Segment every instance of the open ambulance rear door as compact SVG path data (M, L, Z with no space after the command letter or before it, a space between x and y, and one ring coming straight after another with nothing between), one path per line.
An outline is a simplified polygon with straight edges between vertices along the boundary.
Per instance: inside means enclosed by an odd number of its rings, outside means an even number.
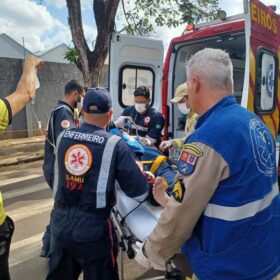
M134 105L134 96L133 94L136 87L143 86L149 88L152 100L151 105L160 112L161 110L161 88L162 70L164 50L163 46L163 42L158 40L135 37L121 34L112 34L110 45L109 68L109 89L112 95L114 114L115 118L119 116L125 107Z
M278 80L280 76L279 68L280 46L280 16L275 13L270 7L266 6L258 0L244 1L245 19L246 47L246 67L243 92L242 97L242 105L258 115L267 125L276 140L279 126L280 94L280 83Z
M254 112L260 117L270 130L276 142L277 152L276 151L278 165L279 167L279 124L280 102L280 79L279 63L280 57L280 16L275 13L271 7L265 5L258 0L244 0L245 20L246 46L246 67L243 91L242 100L241 104L245 107Z

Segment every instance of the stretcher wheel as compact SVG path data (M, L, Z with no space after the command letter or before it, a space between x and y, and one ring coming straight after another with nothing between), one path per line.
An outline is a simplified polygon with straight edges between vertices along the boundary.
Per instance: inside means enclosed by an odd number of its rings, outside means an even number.
M133 259L135 257L135 253L132 247L132 243L131 240L129 240L127 246L128 247L127 250L127 255L129 259Z
M129 259L133 259L135 256L135 254L133 250L132 249L128 249L127 254Z

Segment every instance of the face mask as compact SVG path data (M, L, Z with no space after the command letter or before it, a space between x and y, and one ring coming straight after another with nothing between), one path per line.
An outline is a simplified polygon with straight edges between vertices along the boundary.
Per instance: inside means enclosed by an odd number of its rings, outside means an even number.
M178 110L179 108L180 112L186 115L187 114L190 112L190 108L187 107L185 103L179 103L178 106Z
M138 113L144 113L147 109L146 104L139 103L135 103L135 108Z

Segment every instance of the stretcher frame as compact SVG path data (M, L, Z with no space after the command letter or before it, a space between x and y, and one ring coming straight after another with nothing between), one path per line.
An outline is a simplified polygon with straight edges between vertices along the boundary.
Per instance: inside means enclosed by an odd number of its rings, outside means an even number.
M137 249L135 244L137 241L142 242L136 238L125 223L125 221L118 210L116 206L114 206L111 213L111 217L117 236L119 244L120 250L120 263L119 270L120 280L124 280L124 268L123 255L125 251L129 259L133 259L136 255ZM171 259L166 265L166 270L162 276L153 277L151 278L146 278L142 280L161 280L159 279L167 280L183 280L180 269L179 271ZM130 121L130 124L126 124L128 129L131 129L131 124L135 125L136 132L136 136L139 137L138 130L136 125L134 121ZM133 212L137 207L126 215L126 216ZM149 162L141 162L144 164Z
M120 280L124 280L124 253L126 253L129 259L133 259L135 257L137 250L135 243L138 241L142 242L136 238L132 233L126 224L116 207L113 207L111 215L111 218L113 222L114 227L116 231L120 249L120 263L119 270ZM176 266L171 259L166 265L166 270L163 275L150 278L146 278L142 280L161 280L159 279L168 280L183 280L180 270L176 268Z

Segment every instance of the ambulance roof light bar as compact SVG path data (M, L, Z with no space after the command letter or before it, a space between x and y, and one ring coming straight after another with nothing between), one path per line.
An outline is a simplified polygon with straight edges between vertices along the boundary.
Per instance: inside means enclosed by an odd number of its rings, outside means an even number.
M240 14L236 15L227 17L224 21L221 21L221 19L219 19L208 22L196 24L195 28L196 30L207 27L215 25L222 24L226 22L238 21L239 20L244 20L244 14Z
M221 18L209 22L199 23L195 25L196 24L188 24L184 30L182 34L183 35L187 33L193 32L193 31L197 30L218 24L222 24L226 22L236 21L240 20L244 20L244 14L239 14L232 16L226 17L226 16L227 15L222 13L225 11L219 10L221 14L220 16L222 17L225 16L225 18L223 21Z
M272 11L276 12L277 8L276 5L270 5L268 6Z
M188 24L186 27L186 32L190 32L195 30L195 25L193 24Z
M218 9L217 16L220 20L225 21L227 17L225 16L227 16L225 11L220 9L219 11Z

